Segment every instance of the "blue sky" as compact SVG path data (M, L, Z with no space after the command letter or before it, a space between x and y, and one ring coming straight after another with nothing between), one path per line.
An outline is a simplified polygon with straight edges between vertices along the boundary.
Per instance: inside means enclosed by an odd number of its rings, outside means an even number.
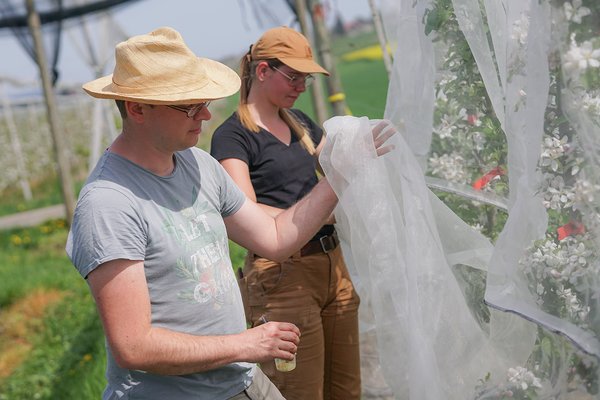
M293 16L282 0L141 0L115 10L112 15L127 36L146 33L160 26L171 26L179 31L190 48L199 56L218 59L231 55L239 55L268 28L279 25L289 25L293 23ZM78 83L94 79L94 72L83 60L80 49L84 48L81 30L71 28L64 34L59 69L61 83ZM39 74L35 65L13 37L3 34L0 38L0 46L3 50L3 60L0 64L0 79L7 77L34 83ZM344 21L350 21L358 17L371 17L368 0L322 0L329 10L328 21L339 11ZM111 73L114 64L112 57L115 39L107 39L106 29L96 22L91 22L88 27L89 35L95 46L96 52L106 54L107 63L104 73ZM256 18L250 6L251 2L255 5L269 6L267 11L260 14L260 18Z

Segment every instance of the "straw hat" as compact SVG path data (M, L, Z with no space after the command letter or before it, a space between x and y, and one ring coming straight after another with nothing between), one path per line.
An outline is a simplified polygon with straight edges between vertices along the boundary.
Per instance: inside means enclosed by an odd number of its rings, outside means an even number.
M152 104L190 104L227 97L237 92L240 86L240 79L236 72L223 64L206 58L199 58L187 47L179 33L170 27L163 27L145 35L135 36L117 45L115 52L116 63L113 74L94 80L83 85L83 89L93 97L131 101Z
M308 41L303 35L295 30L285 26L281 26L267 30L251 48L250 55L252 60L273 59L277 59L296 71L304 73L321 73L327 75L330 73L313 60L312 50Z

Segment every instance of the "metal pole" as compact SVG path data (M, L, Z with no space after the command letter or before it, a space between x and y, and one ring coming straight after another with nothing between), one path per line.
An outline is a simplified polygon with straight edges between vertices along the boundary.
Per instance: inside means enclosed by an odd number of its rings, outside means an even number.
M71 226L75 205L75 198L73 185L68 157L68 149L61 129L59 129L60 122L57 110L53 91L48 71L41 32L41 25L39 16L36 11L33 0L26 0L28 25L34 42L37 64L39 68L46 103L47 115L53 140L53 145L58 165L62 191L66 214L67 224Z
M350 113L346 105L345 98L334 61L331 52L329 34L325 25L322 5L319 0L308 0L311 13L312 22L315 29L315 39L323 66L331 73L327 81L328 92L329 96L328 99L332 105L333 109L334 115L345 115Z
M316 76L313 85L308 89L313 100L313 106L318 124L322 126L323 123L328 117L327 107L323 97L323 86L320 76ZM311 48L315 49L313 35L311 34L306 15L306 11L307 5L305 0L295 0L296 10L302 33L306 36L309 41Z

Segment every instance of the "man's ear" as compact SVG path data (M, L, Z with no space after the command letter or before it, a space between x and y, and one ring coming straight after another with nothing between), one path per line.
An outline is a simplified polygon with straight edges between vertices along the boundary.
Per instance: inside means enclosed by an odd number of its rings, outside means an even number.
M127 101L125 102L125 106L127 113L128 117L137 122L143 122L144 117L143 112L144 112L143 107L144 106L140 103Z

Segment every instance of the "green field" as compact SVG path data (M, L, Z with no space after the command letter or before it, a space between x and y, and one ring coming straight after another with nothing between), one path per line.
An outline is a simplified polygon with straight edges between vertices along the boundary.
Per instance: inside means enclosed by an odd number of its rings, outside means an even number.
M102 331L95 309L84 280L80 278L66 257L64 247L67 231L63 220L49 222L35 228L6 231L0 235L0 327L0 399L65 399L69 398L86 399L98 398L102 388L104 355Z
M98 399L104 386L104 338L94 305L86 285L67 258L64 249L67 233L64 221L58 219L34 228L0 231L0 400L39 399ZM338 72L346 95L347 104L353 115L381 119L384 110L388 80L382 61L361 60L343 63L339 57L345 52L376 43L373 33L350 38L338 39L334 44ZM33 201L25 202L18 187L9 187L1 191L0 216L59 203L61 198L56 175L52 173L32 181ZM217 124L232 112L237 99L233 98L211 110ZM244 256L244 250L232 244L231 249L232 261L235 267L240 266ZM310 98L306 93L296 105L312 115ZM83 171L75 171L79 189L85 175ZM206 149L211 136L209 131L199 145Z

